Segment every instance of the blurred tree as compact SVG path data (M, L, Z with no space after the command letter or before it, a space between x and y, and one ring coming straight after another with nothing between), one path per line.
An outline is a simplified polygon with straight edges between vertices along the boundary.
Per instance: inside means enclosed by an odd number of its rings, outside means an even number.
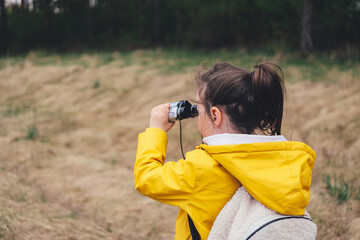
M183 43L183 17L185 13L184 12L183 8L184 8L182 0L177 0L176 3L176 12L175 10L176 18L176 41L175 41L178 46L181 46Z
M53 46L53 25L53 15L54 11L53 9L52 0L44 0L43 5L44 16L45 30L44 36L46 45L49 46Z
M303 3L303 13L302 26L301 45L301 50L307 52L313 50L313 45L311 29L312 21L312 0L304 0Z
M22 13L26 12L24 11L27 10L28 6L28 1L26 0L21 0L21 7Z
M140 18L139 23L139 35L141 39L145 39L146 34L145 33L145 25L146 21L145 12L147 0L140 0L139 17Z
M93 23L92 6L94 5L93 0L89 0L87 10L87 30L88 44L91 45L92 45L93 41Z
M0 40L1 46L1 50L0 48L1 53L6 54L8 49L8 45L9 35L7 18L7 14L5 6L5 0L0 0L1 21L1 26L0 36L1 42Z
M153 20L153 44L154 46L158 46L160 38L160 18L159 1L161 0L153 0L153 7L154 11Z
M107 4L108 10L107 8L108 15L107 13L108 19L108 34L110 39L114 39L117 35L117 31L115 15L115 11L114 0L107 0Z
M360 2L357 0L318 0L313 2L313 8L316 9L316 14L313 15L314 43L315 47L319 49L333 48L337 48L351 44L356 44L359 48L360 42L359 30L360 22Z
M61 50L72 50L98 48L115 49L121 50L131 48L165 46L212 48L227 47L238 47L270 49L281 48L303 49L304 51L319 50L328 50L333 48L360 49L360 0L227 0L222 1L210 0L140 0L136 1L120 0L105 0L101 1L91 0L18 0L17 4L9 2L5 6L5 0L0 0L1 19L0 40L2 52L9 49L11 53L28 51L34 48L49 48Z

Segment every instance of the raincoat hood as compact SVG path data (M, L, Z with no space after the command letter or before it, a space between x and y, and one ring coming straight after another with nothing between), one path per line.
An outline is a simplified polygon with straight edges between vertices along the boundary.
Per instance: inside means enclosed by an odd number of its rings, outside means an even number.
M312 172L316 155L314 151L307 145L300 142L285 141L283 142L275 142L246 144L226 145L208 145L202 144L196 148L204 150L237 179L250 194L255 199L267 207L279 213L289 215L303 215L310 199L310 188L312 176Z

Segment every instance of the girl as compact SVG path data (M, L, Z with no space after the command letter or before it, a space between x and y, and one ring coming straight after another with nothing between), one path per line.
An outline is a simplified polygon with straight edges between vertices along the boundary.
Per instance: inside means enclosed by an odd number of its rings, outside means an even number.
M218 63L202 75L200 68L196 75L198 111L198 128L205 142L186 154L186 159L165 163L168 132L175 124L168 122L169 103L154 107L151 112L150 125L138 138L138 146L134 171L136 189L144 195L161 202L180 207L176 223L176 232L175 239L191 239L188 219L191 219L202 239L207 239L215 219L223 207L232 197L238 188L250 194L252 199L271 211L287 215L303 215L311 197L309 192L315 155L314 151L304 143L287 141L281 134L281 127L283 111L284 91L283 79L277 72L282 70L275 64L265 63L255 66L253 72L225 63Z

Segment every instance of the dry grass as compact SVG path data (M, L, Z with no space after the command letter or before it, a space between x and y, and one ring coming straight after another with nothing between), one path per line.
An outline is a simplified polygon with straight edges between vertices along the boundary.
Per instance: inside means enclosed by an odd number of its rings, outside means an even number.
M137 193L133 186L133 167L136 149L137 134L147 127L150 108L159 103L183 99L193 95L195 90L192 82L194 66L187 67L184 73L169 74L158 66L172 63L160 58L153 60L141 51L125 56L114 53L109 60L93 55L83 55L64 64L60 58L55 56L41 57L31 54L22 62L16 63L3 60L0 74L0 239L173 239L177 208L157 203ZM305 141L313 147L318 154L314 172L311 201L308 209L318 225L318 239L359 239L360 232L358 226L360 214L359 201L355 197L360 188L359 172L360 142L360 83L358 79L359 66L353 71L330 70L327 77L336 80L313 83L294 66L288 66L284 68L285 74L300 79L288 85L288 101L284 125L284 134L288 139ZM341 204L327 193L324 179L328 175L346 181L354 190L350 199ZM195 121L187 120L184 124L184 149L189 150L200 142ZM169 153L168 158L173 161L180 157L177 126L170 132Z

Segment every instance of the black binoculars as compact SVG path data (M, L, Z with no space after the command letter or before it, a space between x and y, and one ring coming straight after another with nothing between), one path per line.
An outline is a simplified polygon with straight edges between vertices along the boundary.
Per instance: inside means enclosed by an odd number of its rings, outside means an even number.
M189 102L186 100L180 100L182 101L170 103L171 107L168 116L168 121L170 122L174 122L177 120L182 120L188 118L193 118L198 116L197 105L193 105Z

